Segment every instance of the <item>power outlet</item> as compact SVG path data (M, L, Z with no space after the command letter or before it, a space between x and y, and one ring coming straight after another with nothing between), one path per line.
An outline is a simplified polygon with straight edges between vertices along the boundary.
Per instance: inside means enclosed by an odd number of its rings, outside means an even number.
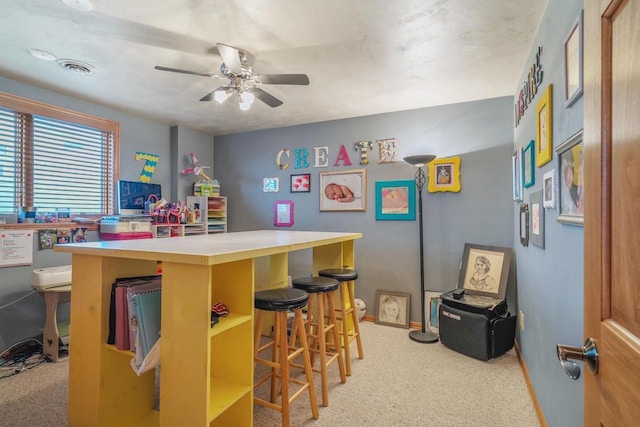
M521 309L520 311L519 309L518 317L519 315L519 326L521 331L524 331L525 327L525 316Z

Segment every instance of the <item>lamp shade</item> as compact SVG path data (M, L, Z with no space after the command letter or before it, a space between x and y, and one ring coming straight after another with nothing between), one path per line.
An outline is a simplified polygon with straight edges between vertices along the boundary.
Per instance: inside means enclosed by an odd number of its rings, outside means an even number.
M411 155L413 156L408 156L403 158L404 161L419 168L424 166L434 160L437 157L434 155Z

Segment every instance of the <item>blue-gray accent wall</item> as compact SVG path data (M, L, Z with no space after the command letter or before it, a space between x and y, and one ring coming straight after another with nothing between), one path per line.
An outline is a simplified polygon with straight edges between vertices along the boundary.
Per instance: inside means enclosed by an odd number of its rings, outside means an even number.
M513 245L517 259L518 305L524 314L524 331L518 331L518 341L536 394L549 426L583 426L583 380L572 381L563 371L556 356L556 343L578 346L583 344L583 227L557 223L558 210L545 208L545 249L530 244L526 248L519 243L519 221L515 219ZM536 138L536 105L549 84L553 85L552 103L553 123L553 149L583 127L583 100L581 96L569 109L564 106L563 54L564 40L583 6L583 2L579 0L549 0L529 55L522 72L521 83L526 80L530 65L534 62L536 49L542 45L541 62L544 70L543 83L514 132L514 148L523 147L531 140ZM554 151L552 161L539 168L535 168L535 185L524 190L524 201L528 203L531 193L542 189L543 174L554 168L558 172L557 156ZM519 203L513 202L513 218L519 217Z

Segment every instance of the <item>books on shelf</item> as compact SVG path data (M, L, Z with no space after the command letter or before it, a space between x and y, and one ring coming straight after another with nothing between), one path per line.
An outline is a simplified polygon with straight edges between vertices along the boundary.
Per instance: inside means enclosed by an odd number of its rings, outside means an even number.
M114 345L120 350L140 351L143 358L156 341L159 332L160 314L160 297L161 275L135 277L117 278L112 285L111 302L109 317L109 336L108 343ZM144 344L137 348L136 343L139 334L141 339L144 333ZM140 322L144 322L145 329L140 328ZM138 305L144 306L141 312L138 311ZM147 296L150 292L153 296ZM138 300L143 300L142 304Z

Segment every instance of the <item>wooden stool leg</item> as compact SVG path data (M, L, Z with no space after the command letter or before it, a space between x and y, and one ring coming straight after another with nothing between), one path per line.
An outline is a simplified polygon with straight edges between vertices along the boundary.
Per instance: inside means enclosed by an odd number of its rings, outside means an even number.
M347 376L351 376L351 362L349 340L349 332L347 310L347 305L348 291L346 282L340 282L340 286L339 290L340 294L340 307L341 315L342 337L341 344L344 351L346 374Z
M57 362L59 357L59 333L57 325L57 308L60 298L60 293L56 292L43 292L42 294L44 298L46 306L46 316L45 327L43 333L43 354L50 354L52 362Z
M257 359L259 351L263 322L264 314L262 310L257 310L257 316L256 325L254 331L254 370L256 364L255 360Z
M364 359L363 348L359 328L359 321L357 315L355 301L354 289L355 285L354 281L350 281L346 283L348 283L349 297L351 308L350 307L352 320L353 322L354 332L357 344L359 359Z
M275 312L274 319L274 330L273 335L274 343L273 347L272 360L274 364L272 368L271 390L270 401L275 404L278 394L278 369L280 369L280 382L283 383L282 372L282 364L280 354L284 354L287 352L285 344L284 349L280 342L281 320L281 316L285 316L285 335L286 337L286 312ZM287 342L285 337L285 343Z
M303 351L302 351L306 377L308 385L308 390L313 419L318 419L319 417L317 402L315 392L315 388L313 380L313 372L310 360L310 355L306 333L302 332L300 335L300 341ZM304 327L301 310L299 308L295 313L294 322L297 322L299 326L299 330L304 331Z
M280 372L282 421L283 427L288 427L290 423L290 417L289 382L289 362L287 328L287 311L280 311L276 313L276 318L279 325L276 339L280 347ZM272 382L272 392L274 391Z
M344 383L346 382L346 378L345 367L340 344L340 340L337 321L335 311L335 307L333 299L333 295L335 292L330 293L332 294L326 294L327 301L328 307L329 319L333 326L332 330L333 338L333 343L335 351L337 354L341 382Z
M322 294L316 294L318 299L318 307L317 326L316 330L317 336L317 340L319 345L318 350L319 350L321 367L320 367L322 391L322 403L324 407L328 406L328 384L327 367L325 327L324 320L324 299Z

